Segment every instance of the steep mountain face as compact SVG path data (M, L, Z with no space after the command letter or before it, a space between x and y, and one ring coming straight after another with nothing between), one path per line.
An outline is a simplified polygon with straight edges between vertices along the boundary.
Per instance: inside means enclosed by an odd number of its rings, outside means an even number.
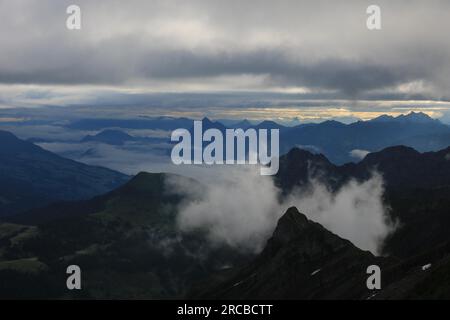
M279 187L286 193L290 191L295 187L303 187L309 184L312 178L313 179L326 183L329 187L337 187L345 175L344 170L333 164L322 154L315 154L308 151L296 148L293 148L285 155L280 158L279 170L276 175L276 181Z
M0 131L0 217L14 214L35 207L45 205L53 201L87 199L114 189L127 181L128 176L105 168L90 166L60 157L33 144L19 139L9 132Z
M158 299L182 297L191 286L213 273L242 261L247 261L247 256L226 247L216 246L212 247L202 232L179 233L176 223L176 209L181 198L166 189L165 182L168 175L140 173L124 186L109 193L86 201L57 204L14 217L0 225L0 297L53 298L89 298ZM72 264L81 266L83 274L83 290L79 292L68 291L65 286L66 268ZM185 178L192 187L199 184L193 180Z
M305 151L294 149L280 159L280 169L276 177L276 183L286 195L295 188L304 186L311 183L311 178L327 185L331 190L336 190L352 179L363 181L369 179L375 171L383 177L385 188L384 200L389 209L390 216L400 224L397 230L386 240L384 249L385 253L401 258L407 258L425 251L450 240L448 233L450 226L449 210L450 206L450 148L435 152L420 153L409 147L398 146L387 148L379 152L369 154L359 163L340 166L333 165L323 155L315 155Z
M420 188L437 188L450 185L450 163L448 155L450 154L450 147L436 152L420 153L411 148L402 146L398 146L385 149L379 152L369 154L361 162L354 166L352 174L355 176L360 177L371 168L378 169L383 175L389 188L403 189Z
M265 249L250 263L239 270L227 280L212 286L200 292L193 293L194 298L241 299L361 299L371 294L366 286L366 270L368 266L373 264L384 265L384 259L376 258L369 252L363 251L357 248L350 242L341 238L327 230L320 225L309 220L293 206L281 217L271 239L267 243Z
M332 164L323 154L313 154L307 151L295 148L280 158L280 169L276 176L277 183L284 191L289 191L296 186L303 186L313 178L325 183L334 189L351 179L364 180L372 176L375 171L382 174L387 189L400 189L405 190L421 188L437 188L450 185L450 147L436 152L421 153L409 147L396 146L384 149L378 152L370 153L358 163L351 163L339 166Z
M441 244L430 248L426 251L400 259L393 257L374 257L371 253L360 250L348 241L340 238L316 223L310 221L295 208L290 208L280 219L272 237L261 254L245 265L228 271L196 288L190 294L190 298L227 299L371 299L377 300L394 299L450 299L450 281L448 275L450 268L450 240ZM368 277L367 268L371 265L378 265L381 271L381 290L368 290L366 283Z
M436 249L400 263L387 270L387 285L372 298L379 300L407 299L420 299L425 300L434 299L442 299L446 300L450 299L450 279L448 276L450 269L450 245L448 242L445 246L440 246Z

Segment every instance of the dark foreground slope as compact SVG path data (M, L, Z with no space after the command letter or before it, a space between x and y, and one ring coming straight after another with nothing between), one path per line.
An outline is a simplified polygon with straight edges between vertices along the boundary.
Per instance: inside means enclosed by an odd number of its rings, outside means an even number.
M309 220L293 206L281 217L273 234L262 253L249 264L237 271L225 281L194 293L194 298L239 299L362 299L372 294L366 287L366 270L369 265L375 264L384 265L384 259L376 258L369 252L358 249L352 243L337 236L320 225Z
M55 201L88 199L96 195L102 194L116 188L126 182L130 178L123 174L105 168L90 166L67 159L61 157L45 150L29 142L21 140L10 133L5 131L0 131L0 217L15 214L36 207L45 205Z
M360 250L348 241L341 238L327 230L320 225L309 220L294 207L289 209L280 219L276 229L261 254L245 265L223 273L221 277L213 278L192 290L189 297L196 299L265 299L273 300L284 299L318 300L329 299L372 299L381 300L404 299L450 299L450 241L404 260L392 257L375 257L369 252ZM379 266L381 271L381 289L367 289L368 276L367 268L372 265Z
M211 248L201 232L185 234L179 233L176 224L176 207L180 200L179 196L166 192L165 181L167 175L141 173L125 185L110 193L90 200L73 203L62 203L37 210L15 217L0 225L0 298L115 298L130 299L181 298L193 284L226 266L232 266L238 261L246 261L246 257L239 254L226 247L217 247ZM66 287L66 267L73 264L78 265L82 268L83 291L69 291ZM194 187L195 181L185 180Z

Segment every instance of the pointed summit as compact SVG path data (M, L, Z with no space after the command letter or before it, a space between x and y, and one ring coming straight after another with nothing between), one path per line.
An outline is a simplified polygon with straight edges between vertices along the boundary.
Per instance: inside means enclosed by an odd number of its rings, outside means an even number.
M408 122L421 123L434 123L437 121L426 114L422 112L415 112L413 111L406 115L401 115L395 118L395 120L400 121Z
M398 122L419 123L435 123L439 121L437 120L432 118L426 114L422 112L415 112L413 111L407 114L402 114L396 117L390 116L392 115L387 115L385 114L370 120L368 121L371 122L391 122L393 121Z
M377 117L370 120L368 121L371 122L386 122L393 121L395 119L394 117L389 115L384 114L382 115Z
M319 224L309 220L294 207L290 207L279 220L276 228L263 251L248 265L238 270L228 279L207 289L201 296L217 299L310 299L314 298L329 299L338 298L355 299L367 296L367 289L365 285L366 269L368 265L375 263L377 259L369 252L358 249L350 241L343 239L329 231ZM353 273L349 278L349 269Z

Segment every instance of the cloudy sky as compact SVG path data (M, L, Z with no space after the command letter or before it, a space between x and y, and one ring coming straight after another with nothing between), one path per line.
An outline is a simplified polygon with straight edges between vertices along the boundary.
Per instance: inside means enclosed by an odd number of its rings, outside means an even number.
M435 117L448 117L450 94L450 42L447 37L450 26L450 1L444 1L266 1L169 1L100 1L0 0L0 109L47 106L88 107L128 106L149 114L195 115L213 113L217 118L232 117L266 118L295 117L306 119L337 117L371 118L381 113L397 114L420 109ZM371 3L381 7L382 30L371 31L366 28L367 8ZM72 4L80 5L82 30L66 29L66 8Z

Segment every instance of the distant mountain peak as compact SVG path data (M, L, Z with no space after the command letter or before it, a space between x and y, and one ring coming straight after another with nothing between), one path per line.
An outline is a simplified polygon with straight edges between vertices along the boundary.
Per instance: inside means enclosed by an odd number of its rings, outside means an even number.
M316 160L321 160L326 162L329 163L329 161L323 154L319 153L315 153L300 147L294 147L286 154L285 158L290 159L297 161L305 161L313 159Z
M345 124L341 122L334 120L328 120L324 121L318 124L321 125L328 125L341 126L345 126Z
M377 117L370 120L368 121L373 122L382 122L393 121L395 119L394 117L389 115L384 114L382 115L381 115Z
M131 136L126 133L120 130L116 129L106 129L96 134L99 135L110 135L112 134L124 136Z
M265 129L273 129L282 128L283 126L274 121L270 120L264 120L255 126L255 128L260 129L260 128Z
M29 152L36 152L40 153L45 151L33 143L28 141L22 140L17 137L12 133L7 131L0 130L0 155L2 154L7 155L11 155L20 153L24 152L28 153Z
M435 122L437 121L426 114L422 112L415 112L413 111L408 114L404 115L401 115L395 118L396 120L400 120L412 122L418 122L422 123L429 122Z
M426 114L422 112L415 112L413 111L407 114L402 114L396 117L389 115L384 114L369 121L372 122L388 122L395 121L400 122L425 123L436 123L438 120L432 118Z
M251 126L252 126L252 125L249 120L245 119L235 124L234 127L241 128L247 128Z
M406 146L402 145L397 145L399 146L394 146L385 148L379 151L369 153L363 161L367 159L374 158L386 157L386 156L390 157L394 157L398 158L399 155L408 156L416 155L420 155L420 152L411 147Z
M213 121L207 117L206 116L204 117L200 120L204 123L208 123L212 124L215 122Z
M274 124L278 124L274 121L270 120L265 120L261 122L260 125L262 124L266 125L267 124L272 124L270 125Z
M109 144L118 145L125 143L127 141L131 141L136 139L132 136L128 134L127 133L117 129L106 129L94 135L88 135L81 140L81 142L87 142L94 141L101 142Z
M337 296L349 298L355 298L364 297L366 293L365 278L367 265L371 264L377 260L370 252L360 250L349 241L341 238L318 223L308 220L306 216L299 212L296 207L290 207L279 220L274 232L263 251L248 265L238 270L229 278L217 286L213 286L203 293L204 297L214 297L220 299L251 299L311 299L311 297L329 297ZM337 286L333 288L327 285L321 285L325 283L333 283ZM350 281L348 270L353 270ZM313 276L320 271L317 277Z
M15 135L10 132L2 130L0 130L0 137L1 139L5 139L18 140L18 139Z
M36 207L43 206L51 202L85 199L112 190L127 181L129 177L118 172L104 168L91 166L61 157L27 141L22 140L8 132L0 131L0 182L0 193L5 201L0 202L0 216L12 215Z

